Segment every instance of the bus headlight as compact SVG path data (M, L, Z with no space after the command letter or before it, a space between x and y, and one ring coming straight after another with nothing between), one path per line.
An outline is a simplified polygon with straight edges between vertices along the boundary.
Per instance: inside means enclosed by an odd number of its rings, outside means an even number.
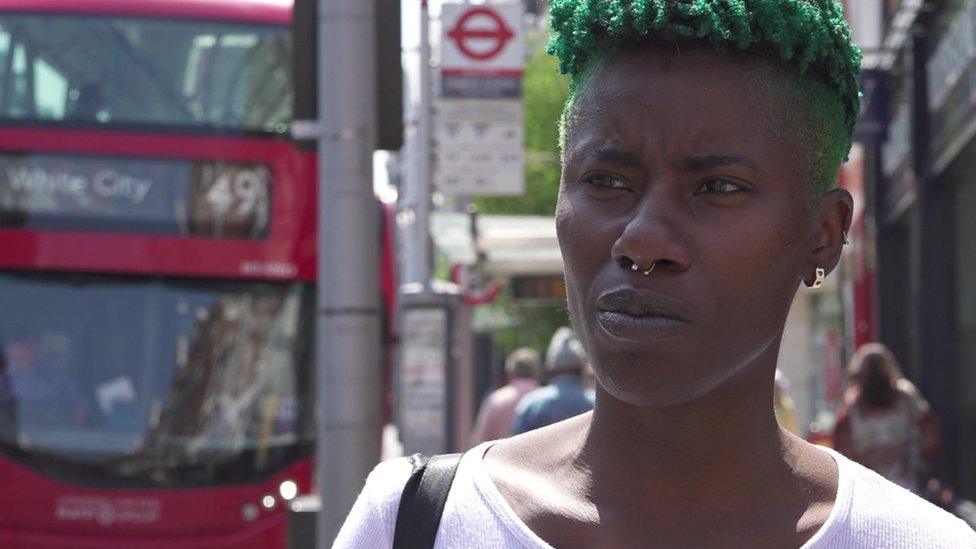
M282 499L286 501L290 501L297 496L298 490L297 484L291 480L285 480L280 484L279 489L279 493Z

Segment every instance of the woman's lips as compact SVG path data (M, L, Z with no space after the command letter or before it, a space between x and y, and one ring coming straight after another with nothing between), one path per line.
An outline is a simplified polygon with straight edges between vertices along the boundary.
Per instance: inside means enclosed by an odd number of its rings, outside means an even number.
M620 288L603 293L597 300L598 317L600 325L611 335L621 339L641 341L664 339L676 336L685 331L691 326L691 313L685 304L676 298L650 291L631 288Z
M691 326L690 322L662 316L647 315L643 316L636 316L616 311L600 311L598 317L600 325L611 335L621 339L641 341L667 339L681 334Z

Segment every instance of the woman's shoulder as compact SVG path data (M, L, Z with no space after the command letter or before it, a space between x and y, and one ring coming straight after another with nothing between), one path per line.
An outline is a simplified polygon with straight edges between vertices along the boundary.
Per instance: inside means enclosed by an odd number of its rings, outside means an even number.
M976 548L976 533L967 524L957 517L884 478L880 475L840 455L837 464L845 470L848 495L848 517L849 536L877 547Z
M404 457L382 462L376 466L368 476L364 486L347 518L333 546L334 548L357 547L389 547L392 542L398 508L401 494L414 469L414 464L410 458Z
M548 546L524 542L532 536L525 533L494 488L483 466L483 455L497 442L489 441L477 446L465 453L460 462L448 496L438 530L435 547L515 547ZM400 458L379 464L369 476L361 493L340 532L333 548L387 548L392 546L401 494L414 469L414 463L408 458Z
M368 476L360 497L366 496L377 508L393 507L394 512L399 503L400 496L406 483L414 469L414 462L412 457L401 457L379 463Z

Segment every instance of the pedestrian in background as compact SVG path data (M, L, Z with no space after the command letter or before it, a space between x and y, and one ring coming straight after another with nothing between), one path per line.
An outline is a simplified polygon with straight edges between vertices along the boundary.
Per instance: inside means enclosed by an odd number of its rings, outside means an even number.
M505 371L508 383L504 386L494 391L485 398L478 413L471 437L471 445L474 446L484 441L495 440L509 436L517 405L526 394L538 388L542 369L541 359L538 352L529 348L519 348L508 356L505 365Z
M918 492L940 448L938 420L928 403L911 382L904 377L892 352L881 343L863 345L853 356L849 369L851 385L845 395L844 403L839 412L834 434L834 448L906 489Z
M561 327L554 333L547 351L545 365L549 384L526 395L517 407L514 422L511 426L511 434L515 435L555 423L591 410L594 404L594 393L585 387L583 378L588 362L584 349L569 327Z

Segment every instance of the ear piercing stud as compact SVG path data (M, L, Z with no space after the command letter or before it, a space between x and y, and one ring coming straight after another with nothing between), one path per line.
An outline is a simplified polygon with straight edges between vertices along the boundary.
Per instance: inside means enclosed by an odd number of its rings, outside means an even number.
M656 267L656 262L652 262L651 267L641 272L645 276L649 276L653 272ZM634 262L631 267L631 271L639 271L642 269Z

